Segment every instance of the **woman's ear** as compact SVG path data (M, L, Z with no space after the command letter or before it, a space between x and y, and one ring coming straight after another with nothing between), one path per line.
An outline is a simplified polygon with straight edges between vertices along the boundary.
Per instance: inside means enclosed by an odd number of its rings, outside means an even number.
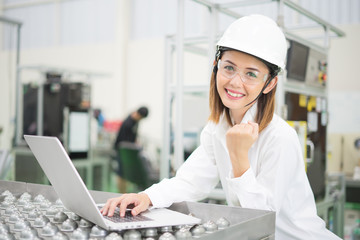
M278 80L278 76L275 76L264 90L263 93L264 94L266 94L270 92L276 85Z

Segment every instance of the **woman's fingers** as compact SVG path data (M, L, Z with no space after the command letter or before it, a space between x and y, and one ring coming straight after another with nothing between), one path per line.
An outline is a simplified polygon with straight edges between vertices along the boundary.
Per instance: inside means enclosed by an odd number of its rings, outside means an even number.
M147 210L150 205L150 201L151 202L147 194L141 193L137 196L139 196L140 200L139 204L135 206L132 210L132 215L136 216L138 214L146 210Z
M127 209L129 205L133 204L135 206L131 211L134 216L146 210L147 210L151 203L151 202L147 194L143 193L137 194L131 193L133 194L125 194L119 197L109 199L100 211L103 215L106 215L110 217L114 215L115 210L118 205L119 207L119 213L121 217L124 217Z
M132 204L135 206L132 210L132 215L134 215L134 216L144 211L148 208L149 204L146 199L147 198L148 198L146 194L142 193L140 194L127 194L125 198L121 201L120 208L120 215L121 217L125 216L125 213L127 209L128 205ZM146 197L146 198L144 197L145 195Z
M126 210L128 205L132 203L134 203L133 200L133 198L129 196L129 197L126 198L121 201L119 208L120 217L124 217L125 215Z
M105 205L104 205L100 211L103 215L112 216L113 216L115 210L117 205L122 201L123 197L124 196L120 196L120 197L108 199Z
M256 123L251 121L247 122L253 127L252 132L252 133L257 135L259 132L259 127L258 123Z

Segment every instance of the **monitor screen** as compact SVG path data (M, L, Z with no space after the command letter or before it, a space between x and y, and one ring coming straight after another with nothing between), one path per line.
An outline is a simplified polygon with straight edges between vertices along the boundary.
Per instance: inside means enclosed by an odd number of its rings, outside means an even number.
M288 50L287 67L287 75L288 79L293 80L301 81L305 81L306 71L309 52L309 47L294 41L290 41L290 47Z

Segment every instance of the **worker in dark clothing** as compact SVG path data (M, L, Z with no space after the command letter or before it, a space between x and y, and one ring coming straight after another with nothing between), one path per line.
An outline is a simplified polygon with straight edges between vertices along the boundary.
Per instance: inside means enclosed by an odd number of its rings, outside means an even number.
M147 107L142 106L138 110L131 113L123 122L118 132L118 134L116 140L114 144L114 148L116 151L119 147L120 142L130 142L135 143L136 141L137 136L138 124L140 120L147 117L149 112ZM117 157L118 164L118 168L117 173L118 177L117 182L119 192L123 193L126 192L126 183L125 179L122 178L122 170L123 172L120 156Z

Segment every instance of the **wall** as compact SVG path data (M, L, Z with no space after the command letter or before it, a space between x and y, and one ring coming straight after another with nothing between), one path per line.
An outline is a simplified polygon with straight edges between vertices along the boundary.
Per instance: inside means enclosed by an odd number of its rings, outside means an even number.
M328 150L329 154L328 163L328 171L344 171L348 176L352 176L355 165L360 164L360 150L356 150L354 146L354 140L360 137L360 112L359 108L360 98L360 77L358 73L358 58L360 55L359 40L360 42L360 25L344 25L339 27L346 33L346 37L332 40L329 55L329 107Z
M9 149L14 130L14 126L15 100L15 92L12 90L15 89L15 65L14 63L15 59L15 55L11 52L0 54L0 112L1 110L0 119L0 127L3 128L2 132L0 135L0 149Z
M142 120L139 126L139 133L141 141L146 142L150 145L161 147L162 143L163 110L164 88L163 89L164 76L164 39L136 40L129 42L128 49L127 73L126 80L127 84L126 89L124 92L127 104L125 107L125 115L143 105L147 106L149 109L149 115L146 119Z
M360 41L360 25L339 26L346 33L346 37L342 38L332 39L329 54L329 108L330 112L329 133L345 133L360 132L360 111L357 111L360 100L360 77L357 70L359 66L358 61L360 54L359 39Z

